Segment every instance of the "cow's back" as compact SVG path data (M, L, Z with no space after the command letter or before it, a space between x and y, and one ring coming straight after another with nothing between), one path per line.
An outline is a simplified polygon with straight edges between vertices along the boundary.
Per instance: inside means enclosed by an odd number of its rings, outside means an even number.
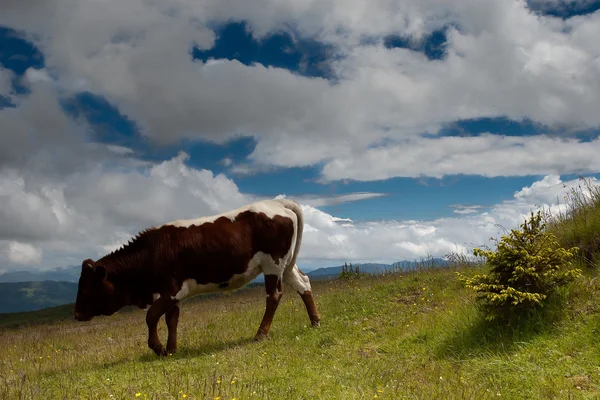
M191 220L181 220L155 228L157 233L165 238L156 249L156 260L164 264L165 271L169 271L179 282L192 278L199 284L223 284L235 276L247 273L253 276L257 274L249 269L260 267L256 264L278 263L290 254L294 235L294 220L289 216L290 211L286 209L277 201L255 203L233 212Z

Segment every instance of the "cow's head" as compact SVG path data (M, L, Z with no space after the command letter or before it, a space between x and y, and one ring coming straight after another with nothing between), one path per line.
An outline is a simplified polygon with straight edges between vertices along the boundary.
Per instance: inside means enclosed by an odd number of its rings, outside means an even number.
M114 284L108 278L107 273L107 269L103 266L96 263L90 259L87 259L82 262L82 268L78 286L78 290L74 310L74 319L81 321L90 321L94 316L103 315L110 315L117 311L120 307L117 302Z

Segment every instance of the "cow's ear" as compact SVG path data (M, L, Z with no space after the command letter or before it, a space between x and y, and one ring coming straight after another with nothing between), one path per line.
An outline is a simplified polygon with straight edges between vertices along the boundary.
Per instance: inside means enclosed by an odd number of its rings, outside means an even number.
M87 259L82 262L82 271L89 270L93 270L94 268L94 264L93 260L89 259Z
M107 278L107 268L101 265L96 265L94 269L95 275L101 280L103 280Z

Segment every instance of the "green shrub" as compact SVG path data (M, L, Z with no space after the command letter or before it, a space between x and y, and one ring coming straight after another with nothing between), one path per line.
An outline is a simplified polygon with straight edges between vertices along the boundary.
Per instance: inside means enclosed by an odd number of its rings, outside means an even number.
M509 322L513 318L519 318L542 306L547 298L581 275L581 271L573 266L572 260L578 247L567 249L561 247L553 234L545 230L542 214L538 210L537 214L531 213L529 220L525 220L520 230L513 229L508 236L502 236L496 251L474 249L474 256L485 257L487 266L491 267L490 273L469 278L457 273L460 281L477 293L477 300L484 313L487 320L495 319Z

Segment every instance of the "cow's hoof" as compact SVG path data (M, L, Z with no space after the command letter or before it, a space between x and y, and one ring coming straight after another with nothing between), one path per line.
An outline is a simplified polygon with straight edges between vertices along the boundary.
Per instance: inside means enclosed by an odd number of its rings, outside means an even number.
M167 350L161 345L159 344L157 345L149 346L154 352L156 355L161 356L167 356L168 354Z
M269 335L264 333L265 332L260 331L255 335L254 340L254 341L258 341L256 342L262 341L268 339L269 339Z
M311 322L311 326L314 327L319 327L320 325L320 320L314 320L312 321Z

